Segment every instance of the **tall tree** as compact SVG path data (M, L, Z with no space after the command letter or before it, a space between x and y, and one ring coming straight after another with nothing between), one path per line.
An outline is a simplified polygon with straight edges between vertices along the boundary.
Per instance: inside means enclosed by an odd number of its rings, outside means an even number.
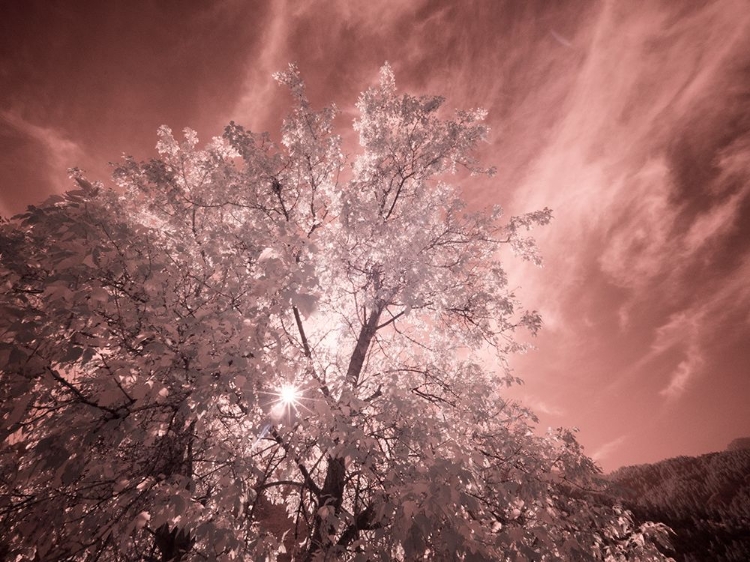
M295 104L278 145L235 124L201 150L192 130L179 143L165 126L159 131L159 158L143 164L127 158L115 171L118 192L90 183L80 171L72 170L80 189L52 199L0 227L1 336L0 521L6 559L69 560L214 560L291 558L298 560L488 560L659 559L651 540L663 537L664 529L648 524L634 530L626 513L603 496L596 469L568 430L535 437L531 412L502 398L501 388L515 381L507 365L508 355L525 348L516 338L518 330L538 331L540 316L519 306L500 261L505 246L524 259L539 261L527 229L550 221L549 209L503 220L498 207L486 213L469 212L456 189L443 181L449 173L488 174L471 155L487 132L481 111L458 112L450 120L439 116L441 97L398 95L390 68L385 66L378 83L360 96L356 123L362 149L350 166L332 129L335 109L312 110L294 66L276 78L291 89ZM275 536L265 514L268 501L286 507L285 534Z

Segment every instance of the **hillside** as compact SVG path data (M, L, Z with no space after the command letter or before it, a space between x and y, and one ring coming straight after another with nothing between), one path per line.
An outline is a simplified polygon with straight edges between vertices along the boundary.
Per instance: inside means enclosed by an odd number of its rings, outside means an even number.
M750 449L730 445L730 450L693 457L678 457L653 464L625 467L614 472L609 477L615 485L615 492L639 520L659 521L671 527L677 533L673 538L675 551L670 553L677 562L747 562L750 558Z

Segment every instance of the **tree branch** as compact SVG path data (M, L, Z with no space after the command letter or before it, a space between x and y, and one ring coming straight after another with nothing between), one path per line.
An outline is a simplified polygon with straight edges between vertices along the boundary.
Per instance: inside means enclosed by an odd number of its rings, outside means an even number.
M364 510L358 513L354 521L344 531L337 542L337 546L346 547L352 542L357 539L360 531L369 530L373 530L381 527L382 523L374 521L375 513L373 503Z
M303 347L304 353L308 360L312 363L312 356L307 337L302 324L301 317L297 306L292 307L295 320ZM318 383L322 392L326 398L330 398L331 394L329 388L318 376L312 364L310 365L311 374Z
M406 313L406 309L391 317L392 318L385 322L379 325L375 328L376 331L392 323L397 319L402 316Z
M292 456L302 475L306 484L317 498L319 499L321 494L321 488L315 483L306 467L304 465L298 455L292 451L290 446L283 439L276 429L277 428L272 428L271 433L275 440L286 452Z
M381 302L376 304L371 312L369 317L366 322L361 328L354 351L352 353L345 380L349 383L352 389L356 389L358 384L360 375L372 340L376 333L379 319L385 304Z
M54 379L72 392L81 403L98 409L106 412L116 419L123 417L118 410L103 406L87 398L78 388L63 377L55 370L48 366L47 369Z
M298 309L296 306L292 306L295 320L300 336L305 356L309 359L311 359L311 352L305 332L302 323L300 314Z
M259 492L267 488L275 486L288 486L303 487L308 484L305 482L299 482L288 480L281 480L277 481L265 483L254 488L258 492Z

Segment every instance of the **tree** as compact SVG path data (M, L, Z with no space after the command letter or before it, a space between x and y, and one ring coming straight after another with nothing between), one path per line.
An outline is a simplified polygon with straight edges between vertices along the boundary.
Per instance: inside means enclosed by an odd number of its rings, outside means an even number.
M727 451L734 451L739 450L750 449L750 438L745 437L743 438L737 438L730 442L727 447Z
M632 527L628 513L606 500L595 469L568 430L535 437L531 412L501 397L502 386L516 381L507 365L507 355L524 349L515 333L540 329L540 316L520 307L499 261L504 246L524 259L539 261L527 230L551 219L547 209L501 221L500 209L480 214L467 210L456 189L441 180L450 172L487 173L470 154L487 133L482 111L457 112L453 119L440 118L441 97L398 95L388 66L358 101L361 151L350 167L332 130L335 109L312 110L295 67L276 77L290 88L295 105L283 126L281 146L234 123L202 150L193 130L179 143L165 126L159 130L159 158L142 164L127 158L114 171L118 192L90 183L78 169L71 172L79 187L4 223L0 231L2 298L0 361L2 372L0 519L7 560L215 560L284 558L299 560L486 560L659 559L650 539L665 534L659 526ZM263 501L283 505L289 518L283 536L274 535L262 513Z
M636 520L661 522L672 529L672 551L676 559L686 562L698 562L706 560L725 562L750 559L750 478L750 450L738 448L694 457L679 456L652 464L622 467L607 477L618 487L612 489L618 493Z

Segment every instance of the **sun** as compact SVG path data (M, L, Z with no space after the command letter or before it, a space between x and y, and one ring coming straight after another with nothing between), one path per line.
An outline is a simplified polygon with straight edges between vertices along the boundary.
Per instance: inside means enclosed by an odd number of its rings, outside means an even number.
M270 417L274 420L280 422L285 420L287 423L291 423L292 418L298 413L298 407L301 406L300 401L303 399L302 392L297 386L287 383L279 387L272 393L274 397L274 405L270 412Z
M300 394L298 388L293 385L285 384L279 390L278 394L280 402L286 406L293 406L297 404L299 400Z
M284 383L270 391L262 393L269 395L270 399L268 414L269 418L274 423L284 422L289 423L298 417L300 409L310 412L309 408L305 406L304 402L312 400L311 398L305 396L305 389L290 383Z

